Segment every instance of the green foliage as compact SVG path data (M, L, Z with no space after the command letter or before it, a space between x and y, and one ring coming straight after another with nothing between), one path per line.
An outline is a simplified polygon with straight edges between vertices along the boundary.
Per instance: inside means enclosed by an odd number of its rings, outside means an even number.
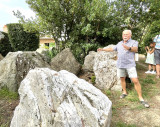
M105 92L107 96L110 96L112 94L110 90L106 90L106 92Z
M4 35L4 38L0 40L0 54L3 54L1 55L6 56L8 52L14 51L13 50L10 43L8 36L8 34L4 32L0 32Z
M160 16L159 9L160 11L160 1L156 0L152 0L148 1L144 0L135 1L131 0L126 1L117 1L95 0L46 0L26 0L31 9L37 14L35 19L27 19L18 11L14 13L17 18L19 18L25 29L29 31L38 31L42 34L47 34L52 35L55 40L56 44L56 48L59 52L67 46L64 45L69 42L75 45L83 43L83 42L88 43L98 43L103 46L111 44L117 44L117 42L121 40L121 34L124 29L131 29L133 34L132 33L132 38L140 42L140 52L144 54L144 48L145 44L143 40L148 32L152 23L153 22L159 20ZM60 46L63 39L63 47ZM79 52L74 54L80 54Z
M151 24L149 29L145 37L144 42L144 46L149 46L149 43L153 41L153 39L155 36L160 34L160 20L156 20L158 21L155 21Z
M39 37L37 33L33 33L24 31L23 26L20 24L7 24L8 32L9 39L12 47L14 50L15 51L35 51L39 46Z
M19 96L17 92L11 92L7 89L9 88L4 87L0 89L0 98L7 99L14 99L14 100L18 99Z
M49 47L47 46L45 46L45 49L49 49Z
M59 52L54 46L50 52L50 54L51 58L55 57Z
M96 76L92 76L91 79L92 84L95 84Z
M52 50L47 50L42 52L42 53L45 57L47 62L50 63L52 58L54 57L59 53L58 50L53 47Z
M69 45L68 46L71 50L77 61L82 64L84 63L84 59L86 56L87 54L88 56L89 51L96 51L99 46L97 43L92 44L90 43L73 43L75 44L71 43L73 44Z
M32 31L37 30L42 33L46 33L52 35L56 41L56 45L59 49L60 41L64 39L64 42L80 43L84 42L89 43L93 43L97 42L103 45L107 45L111 43L117 43L117 42L121 37L121 32L122 32L119 26L120 26L119 17L116 18L116 20L112 20L116 16L113 12L113 6L115 6L111 3L105 1L107 0L99 0L101 1L93 0L63 0L65 1L57 0L50 0L46 1L40 0L27 0L26 2L28 3L30 7L33 11L37 13L37 15L36 19L29 19L25 20L24 16L18 11L13 14L19 18L21 23L23 23L25 29Z

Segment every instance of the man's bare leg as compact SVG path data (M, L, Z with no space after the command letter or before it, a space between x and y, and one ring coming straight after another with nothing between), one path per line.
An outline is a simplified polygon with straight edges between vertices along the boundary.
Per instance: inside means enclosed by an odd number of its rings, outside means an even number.
M126 87L126 83L125 78L127 77L122 77L120 78L121 82L121 85L123 90L123 94L126 94L127 95Z
M157 76L160 76L160 64L156 64L156 70Z
M139 82L138 78L131 78L131 79L134 84L135 90L137 91L138 97L140 101L144 101L143 96L142 98L142 93L141 86Z

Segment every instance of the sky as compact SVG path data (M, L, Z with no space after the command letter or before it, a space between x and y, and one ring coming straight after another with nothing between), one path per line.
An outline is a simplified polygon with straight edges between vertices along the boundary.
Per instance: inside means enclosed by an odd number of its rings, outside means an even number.
M30 9L28 5L25 1L26 0L0 0L0 31L3 31L3 26L10 23L18 23L18 18L17 20L16 16L13 15L13 11L17 12L18 9L25 17L26 18L34 17L35 15L35 13Z

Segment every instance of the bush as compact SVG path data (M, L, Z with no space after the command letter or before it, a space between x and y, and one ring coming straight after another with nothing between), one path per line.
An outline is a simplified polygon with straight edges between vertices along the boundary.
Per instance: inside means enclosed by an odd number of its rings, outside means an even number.
M99 46L99 44L97 43L92 44L94 43L73 43L69 42L65 44L62 43L64 42L61 42L59 48L61 49L59 50L54 47L52 49L52 53L51 51L50 56L53 58L55 56L61 51L66 48L70 48L70 49L77 61L81 64L85 63L84 62L85 57L89 54L89 51L96 51Z
M8 52L14 51L13 50L10 43L8 36L8 34L4 32L0 32L4 35L4 38L0 40L0 54L3 54L1 55L6 56Z
M12 47L14 51L35 51L39 46L39 37L38 33L33 33L24 31L22 24L18 24L14 23L15 24L7 24L8 32L9 39Z
M92 76L91 79L92 84L95 84L96 76Z
M85 63L84 62L85 57L89 54L90 51L96 51L99 46L100 45L96 43L92 44L94 43L79 43L81 44L77 43L72 43L72 45L68 48L70 48L77 61L81 64Z

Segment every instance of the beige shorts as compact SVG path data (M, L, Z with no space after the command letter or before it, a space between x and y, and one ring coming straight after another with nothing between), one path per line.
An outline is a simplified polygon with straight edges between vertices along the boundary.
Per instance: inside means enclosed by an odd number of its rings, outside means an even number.
M118 68L117 71L117 76L120 77L127 77L128 76L130 78L137 78L137 72L135 67L131 67L133 68Z

